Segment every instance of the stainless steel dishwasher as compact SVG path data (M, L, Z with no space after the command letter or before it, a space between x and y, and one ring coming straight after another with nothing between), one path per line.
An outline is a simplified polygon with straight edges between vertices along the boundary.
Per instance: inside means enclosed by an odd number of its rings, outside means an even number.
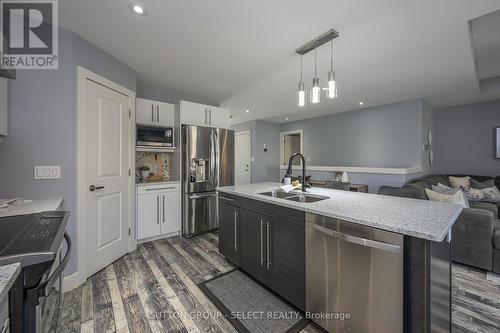
M331 333L398 333L403 331L403 239L402 235L360 225L307 213L306 218L306 309L312 320Z

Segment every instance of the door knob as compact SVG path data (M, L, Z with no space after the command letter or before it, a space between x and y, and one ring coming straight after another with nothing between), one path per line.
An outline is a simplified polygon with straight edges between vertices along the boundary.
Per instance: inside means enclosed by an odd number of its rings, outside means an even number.
M89 191L93 192L93 191L97 190L104 189L104 186L97 186L96 188L96 186L92 184L92 185L89 186Z

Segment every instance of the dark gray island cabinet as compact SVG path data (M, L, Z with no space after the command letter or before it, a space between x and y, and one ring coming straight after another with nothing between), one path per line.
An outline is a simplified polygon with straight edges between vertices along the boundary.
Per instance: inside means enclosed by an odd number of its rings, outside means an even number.
M219 250L221 254L252 276L300 309L305 311L305 213L266 203L231 195L219 194Z
M451 332L451 261L450 230L461 210L454 206L435 204L428 205L417 200L402 200L368 194L318 190L311 193L329 196L328 200L315 203L291 203L281 199L268 197L258 194L279 185L271 183L227 187L219 189L218 206L219 228L219 252L247 273L307 314L322 312L333 314L346 310L351 313L351 320L342 322L310 318L330 332L355 332L389 333L410 333ZM356 201L356 209L351 212L343 206ZM370 219L367 223L364 207L371 210ZM346 217L341 219L332 213ZM389 214L384 219L382 214Z

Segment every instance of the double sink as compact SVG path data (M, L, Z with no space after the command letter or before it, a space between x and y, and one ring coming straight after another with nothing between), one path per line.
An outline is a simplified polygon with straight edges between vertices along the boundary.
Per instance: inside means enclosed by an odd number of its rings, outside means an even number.
M268 191L259 193L259 194L275 198L283 199L285 200L304 203L311 203L328 199L330 198L326 196L315 195L302 192L286 192L280 189L276 189Z

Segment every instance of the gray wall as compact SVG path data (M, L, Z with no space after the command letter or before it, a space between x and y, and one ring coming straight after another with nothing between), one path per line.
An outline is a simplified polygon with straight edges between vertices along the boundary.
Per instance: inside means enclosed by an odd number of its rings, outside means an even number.
M500 126L500 100L489 102L436 109L435 116L435 166L433 171L437 173L461 173L493 176L500 175L500 159L495 159L494 128Z
M256 160L251 163L251 182L253 183L271 181L280 181L279 158L279 149L280 151L279 141L280 125L275 123L257 120L258 121L251 121L235 125L231 127L235 132L245 131L249 130L251 133L251 156ZM267 152L264 152L263 144L266 144Z
M0 197L17 197L40 199L60 196L64 197L64 208L72 212L68 231L74 243L72 259L66 271L68 275L76 271L76 264L78 242L75 223L76 211L76 85L76 66L81 65L132 90L136 90L136 73L108 54L92 45L74 33L61 29L59 33L59 70L22 70L17 72L17 79L9 82L9 136L0 145ZM33 165L61 165L61 180L33 180Z
M369 167L402 167L417 166L421 165L422 109L422 100L412 100L403 102L336 114L294 122L281 124L281 132L302 129L304 134L303 147L306 158L310 157L309 165L317 165L358 166Z

